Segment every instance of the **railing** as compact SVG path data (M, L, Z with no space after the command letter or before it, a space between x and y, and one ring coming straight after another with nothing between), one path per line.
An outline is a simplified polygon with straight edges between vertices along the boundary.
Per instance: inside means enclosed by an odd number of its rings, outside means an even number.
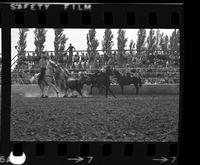
M161 50L157 50L152 53L151 52L147 50L144 50L139 53L141 54L146 54L144 53L151 55L158 55L169 54L173 54L177 52L165 51L165 52ZM36 57L37 59L37 55L35 51L25 51L24 53L24 57ZM47 54L50 56L55 56L56 52L57 53L60 55L62 55L66 53L67 53L68 55L69 51L61 51L57 52L53 51L47 51ZM123 52L123 54L128 54L132 53L130 54L135 55L137 54L137 50L136 49L132 50L128 49L125 49ZM87 52L87 50L75 50L73 51L73 55L74 55L78 53L80 56L79 52L80 53L82 54L82 53L86 54ZM111 54L117 53L116 54L119 52L118 49L114 49L116 50L111 50ZM97 52L101 55L105 52L102 50L96 50L96 52ZM13 59L15 59L15 58L19 56L20 55L15 55L11 61L17 61ZM41 52L38 53L41 54Z

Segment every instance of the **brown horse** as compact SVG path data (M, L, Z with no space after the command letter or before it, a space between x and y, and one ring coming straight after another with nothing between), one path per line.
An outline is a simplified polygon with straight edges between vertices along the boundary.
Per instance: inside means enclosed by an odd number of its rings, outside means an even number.
M105 66L99 71L98 71L94 74L89 76L89 78L87 80L87 85L91 85L91 92L92 94L92 89L93 87L97 87L99 90L101 87L106 90L104 91L106 92L105 94L107 98L108 96L108 92L110 92L112 96L116 98L115 94L114 94L110 88L110 86L111 82L110 77L112 74L112 70L110 66L108 65L109 66Z
M114 69L113 72L117 79L117 82L121 88L122 95L124 92L124 86L132 84L134 84L134 85L136 89L136 94L139 94L139 88L143 87L142 86L142 81L140 77L130 76L130 74L122 75L118 70Z
M86 77L82 75L79 76L79 78L74 77L66 68L64 70L58 63L56 67L56 72L55 76L56 86L62 91L60 92L64 92L64 96L62 97L68 97L68 92L69 90L73 91L77 91L82 97L82 93L83 85L86 84Z

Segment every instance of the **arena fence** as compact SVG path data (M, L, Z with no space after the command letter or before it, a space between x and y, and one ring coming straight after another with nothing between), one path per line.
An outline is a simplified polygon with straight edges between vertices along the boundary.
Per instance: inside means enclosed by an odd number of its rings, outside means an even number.
M155 95L159 94L164 95L178 95L179 93L179 84L152 84L146 85L148 84L144 85L143 85L139 92L140 95L146 94ZM40 89L39 89L38 85L34 84L24 85L26 84L20 85L14 84L16 85L12 85L12 91L16 93L18 93L23 96L32 97L40 97L41 93ZM130 95L135 95L136 93L136 91L134 85L129 85L131 86L125 86L124 89L124 94L127 95L132 94ZM117 85L111 85L111 90L116 94L121 94L121 90L119 86ZM97 88L93 88L93 95L103 95L105 91L104 90L100 90L100 92ZM87 94L89 94L90 90L90 86L85 85L83 89L86 93ZM54 92L52 88L50 88L49 95L52 95L56 97L55 90Z
M175 84L179 83L180 76L179 75L179 68L172 68L172 70L171 70L168 68L129 68L129 70L134 69L135 71L136 72L131 74L135 76L141 75L139 76L142 78L143 84ZM35 73L39 73L41 71L37 69L15 69L12 73L12 84L30 84L30 79ZM82 72L86 74L97 71L95 70L97 69L90 70L92 69L69 69L69 70L73 76L74 75L76 78L79 72ZM127 68L118 68L119 71L123 73L121 74L126 74L127 70ZM117 82L116 81L114 78L112 80L113 84Z

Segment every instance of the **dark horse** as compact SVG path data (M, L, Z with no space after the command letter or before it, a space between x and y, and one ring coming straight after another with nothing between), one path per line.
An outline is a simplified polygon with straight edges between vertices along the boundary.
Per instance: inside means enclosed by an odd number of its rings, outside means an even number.
M106 66L103 70L98 71L94 74L88 75L88 78L86 83L88 84L86 85L91 85L91 92L92 94L92 89L95 87L97 87L99 90L101 87L105 89L106 93L105 93L107 98L108 94L108 90L112 95L114 97L116 97L110 88L111 81L110 80L110 75L112 75L112 68L111 70L110 66Z
M81 74L79 78L70 77L66 79L66 85L68 89L74 90L77 91L82 97L82 90L85 83L86 85L86 77L82 75Z
M73 77L73 75L71 75L67 69L63 69L59 64L57 67L55 78L56 82L56 84L61 90L62 91L65 93L64 97L67 97L67 92L69 89L73 91L77 91L82 97L82 93L83 85L86 84L86 78L82 75L78 76L80 77L78 78Z
M117 82L121 88L122 95L124 92L124 86L132 84L134 84L134 85L136 89L136 94L139 94L139 88L143 87L142 86L142 81L140 77L130 76L130 73L129 73L125 75L121 75L121 74L118 70L114 69L113 72L117 79Z

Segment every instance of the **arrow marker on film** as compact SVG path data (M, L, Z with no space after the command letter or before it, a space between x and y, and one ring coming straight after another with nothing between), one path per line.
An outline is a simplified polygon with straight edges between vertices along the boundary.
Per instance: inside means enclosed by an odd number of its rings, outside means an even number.
M88 164L89 162L90 164L93 159L93 157L91 156L86 157L89 158Z
M164 157L163 157L159 159L154 159L152 160L159 161L160 161L160 164L165 162L169 160L168 159Z
M82 157L78 157L76 158L68 158L68 160L75 160L75 164L76 163L80 162L84 160Z

